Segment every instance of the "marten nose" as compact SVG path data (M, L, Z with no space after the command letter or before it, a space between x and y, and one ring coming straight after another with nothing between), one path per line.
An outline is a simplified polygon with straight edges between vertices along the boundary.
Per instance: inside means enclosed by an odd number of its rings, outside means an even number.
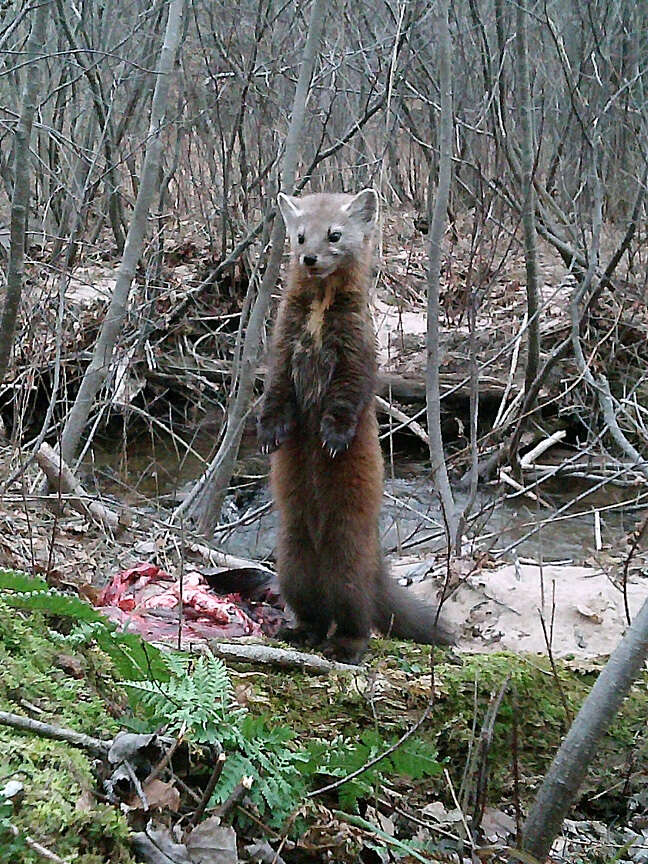
M306 266L311 267L315 265L317 261L317 256L313 255L303 255L303 262Z

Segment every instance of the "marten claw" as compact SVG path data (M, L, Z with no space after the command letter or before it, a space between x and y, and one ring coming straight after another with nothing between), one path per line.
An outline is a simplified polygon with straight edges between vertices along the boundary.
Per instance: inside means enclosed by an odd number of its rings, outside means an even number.
M289 420L278 425L266 424L258 420L257 427L257 437L259 449L262 454L267 455L278 449L289 437L295 423Z
M355 425L349 426L340 423L336 424L331 418L325 417L322 421L320 429L322 444L330 457L334 458L339 454L348 450L352 442L355 435Z

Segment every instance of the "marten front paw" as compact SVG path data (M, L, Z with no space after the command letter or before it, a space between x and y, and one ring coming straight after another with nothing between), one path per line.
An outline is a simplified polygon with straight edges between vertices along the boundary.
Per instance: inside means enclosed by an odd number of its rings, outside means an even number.
M355 435L356 427L355 423L349 424L348 420L344 421L336 420L332 415L325 415L322 419L320 427L322 446L331 458L335 458L340 453L348 449Z
M295 425L294 418L287 414L279 420L275 417L271 417L267 415L262 415L257 422L257 437L259 449L261 453L266 454L272 453L280 447L288 438Z

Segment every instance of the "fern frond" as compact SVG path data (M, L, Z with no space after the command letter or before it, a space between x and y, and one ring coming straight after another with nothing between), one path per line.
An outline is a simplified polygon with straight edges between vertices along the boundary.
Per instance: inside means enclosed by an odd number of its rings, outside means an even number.
M40 592L49 590L46 582L40 578L34 577L24 572L0 568L0 590L6 590L18 592Z

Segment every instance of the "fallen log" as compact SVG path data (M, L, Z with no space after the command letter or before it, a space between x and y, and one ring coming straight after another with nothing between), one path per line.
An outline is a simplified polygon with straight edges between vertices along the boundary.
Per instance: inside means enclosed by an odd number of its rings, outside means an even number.
M151 380L170 386L174 378L186 386L194 375L215 384L224 384L231 373L231 365L227 360L209 358L198 354L188 355L172 353L158 359L156 370L150 370L144 374ZM425 404L426 394L426 385L423 377L404 376L396 373L382 372L378 375L377 388L377 395L388 401L390 396L396 402L407 405L414 404ZM468 380L464 382L456 373L442 373L440 379L442 399L447 398L457 402L468 402L470 397L470 388ZM479 384L480 400L501 400L506 388L506 383L492 376L481 376ZM262 364L257 368L256 377L260 382L265 378L266 366Z

